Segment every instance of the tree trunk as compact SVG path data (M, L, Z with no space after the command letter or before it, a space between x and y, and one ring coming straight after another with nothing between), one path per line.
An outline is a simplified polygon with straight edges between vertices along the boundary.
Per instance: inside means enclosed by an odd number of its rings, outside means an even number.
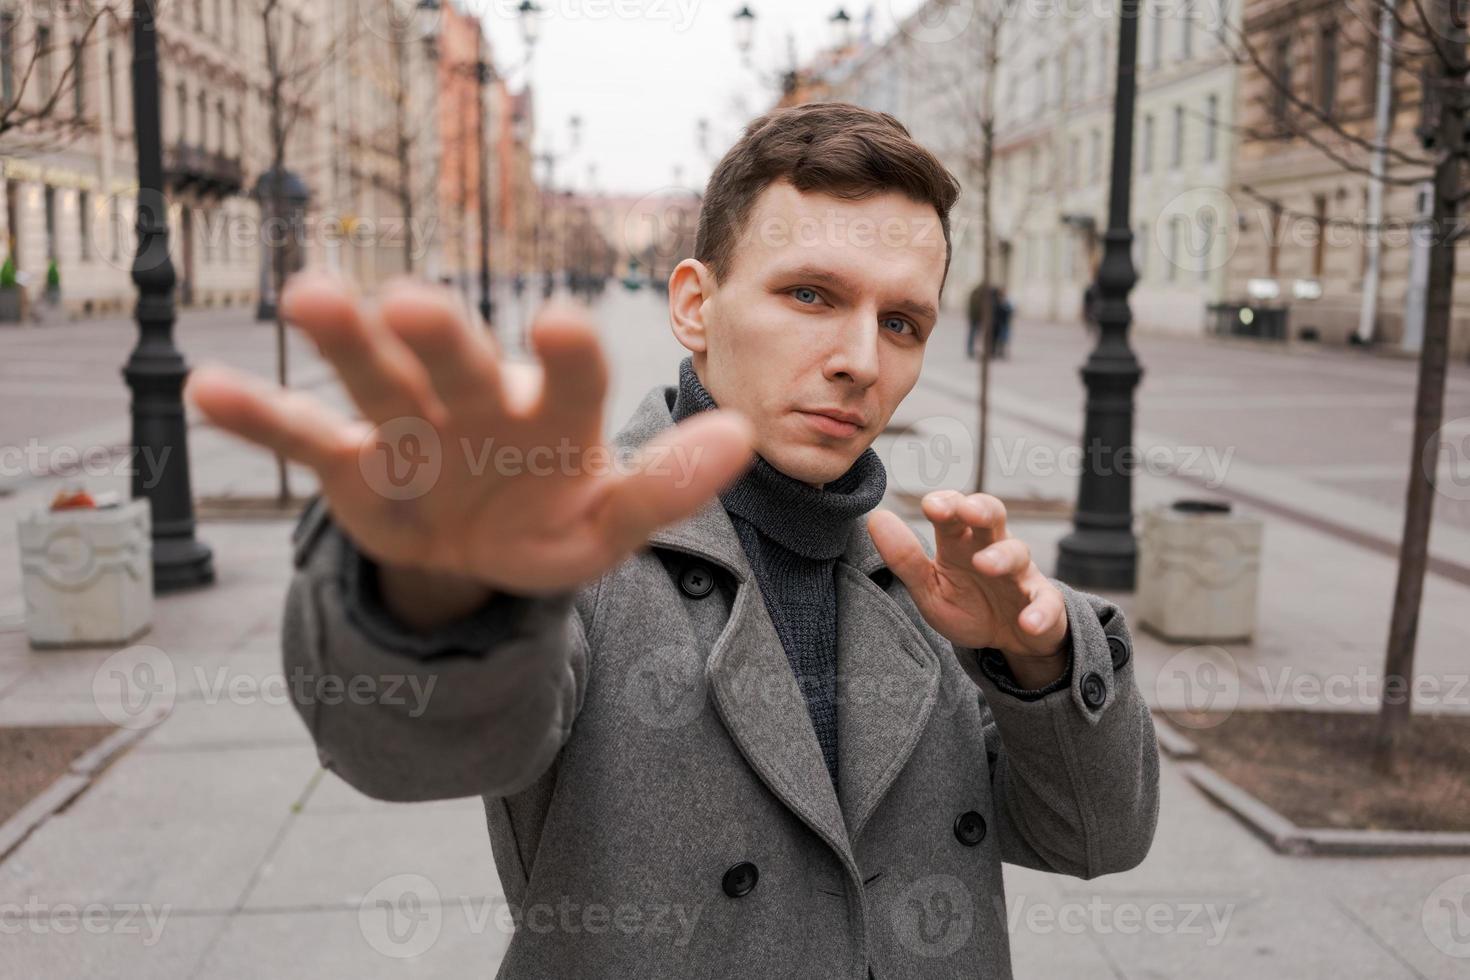
M1411 714L1415 650L1434 498L1439 432L1442 422L1456 258L1461 169L1465 143L1467 53L1464 21L1457 15L1463 0L1434 0L1429 9L1436 23L1432 34L1451 43L1437 45L1443 57L1430 56L1424 98L1432 97L1431 86L1438 88L1439 117L1433 150L1440 155L1435 169L1432 226L1436 233L1430 247L1427 309L1419 365L1404 526L1384 673L1376 761L1380 772L1391 771L1397 749Z

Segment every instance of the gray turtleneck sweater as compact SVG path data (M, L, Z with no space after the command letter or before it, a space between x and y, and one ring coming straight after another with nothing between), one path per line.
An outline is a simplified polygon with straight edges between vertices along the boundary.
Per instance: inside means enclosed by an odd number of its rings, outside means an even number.
M720 496L750 563L768 611L805 700L829 774L836 786L838 775L835 562L844 551L854 523L882 502L887 474L875 451L866 449L846 473L818 489L783 474L758 455L752 468ZM671 410L675 423L717 406L700 381L689 357L681 363L677 396Z

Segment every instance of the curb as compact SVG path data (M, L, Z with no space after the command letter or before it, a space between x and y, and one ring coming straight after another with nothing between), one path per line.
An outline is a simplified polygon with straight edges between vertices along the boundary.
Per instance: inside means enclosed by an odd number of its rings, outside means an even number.
M1417 856L1470 854L1470 832L1370 830L1300 827L1264 802L1221 775L1199 759L1197 746L1165 722L1155 718L1160 747L1171 757L1181 761L1180 768L1188 779L1210 798L1230 812L1278 853L1299 856Z
M107 763L139 739L152 725L131 729L119 729L72 761L68 770L0 826L0 861L4 860L35 830L51 817L63 809L88 788Z

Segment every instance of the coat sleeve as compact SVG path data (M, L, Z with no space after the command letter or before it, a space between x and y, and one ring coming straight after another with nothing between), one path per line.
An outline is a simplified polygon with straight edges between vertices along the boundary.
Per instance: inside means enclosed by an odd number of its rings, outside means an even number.
M1002 858L1009 863L1086 878L1127 870L1139 864L1149 852L1157 822L1159 767L1157 743L1151 716L1134 680L1131 635L1117 605L1052 580L1063 594L1069 620L1071 667L1061 682L1036 693L1017 690L998 651L956 650L982 691L989 713L984 730Z
M376 599L376 568L332 522L322 499L312 501L294 533L295 569L287 596L281 637L288 690L317 747L321 764L367 795L384 800L415 801L479 795L509 795L529 785L550 766L568 736L581 702L586 679L590 614L596 600L596 585L578 593L535 599L500 593L479 612L432 633L418 633L396 623Z

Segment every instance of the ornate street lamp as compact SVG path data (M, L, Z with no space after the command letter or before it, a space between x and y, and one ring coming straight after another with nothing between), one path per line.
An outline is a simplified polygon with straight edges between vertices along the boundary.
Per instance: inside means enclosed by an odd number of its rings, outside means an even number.
M839 49L844 49L852 43L852 20L843 7L839 7L835 13L829 18L833 33L833 45Z
M132 392L132 497L150 500L154 591L162 593L213 583L212 549L196 539L187 445L187 424L181 392L188 368L173 341L175 270L170 259L167 202L164 196L155 10L156 0L138 0L133 6L133 100L138 180L137 251L131 274L139 292L136 314L140 337L122 373ZM156 475L142 464L144 455L158 462Z
M1131 591L1135 584L1137 545L1132 529L1132 488L1134 391L1143 374L1126 338L1131 319L1127 296L1137 280L1131 257L1133 236L1130 226L1131 183L1138 13L1139 0L1122 0L1117 63L1109 221L1097 282L1099 297L1099 342L1081 371L1087 391L1086 414L1082 447L1083 469L1080 479L1073 531L1060 542L1056 576L1078 587Z
M743 57L748 61L753 42L756 14L748 5L742 7L734 16L736 45Z

